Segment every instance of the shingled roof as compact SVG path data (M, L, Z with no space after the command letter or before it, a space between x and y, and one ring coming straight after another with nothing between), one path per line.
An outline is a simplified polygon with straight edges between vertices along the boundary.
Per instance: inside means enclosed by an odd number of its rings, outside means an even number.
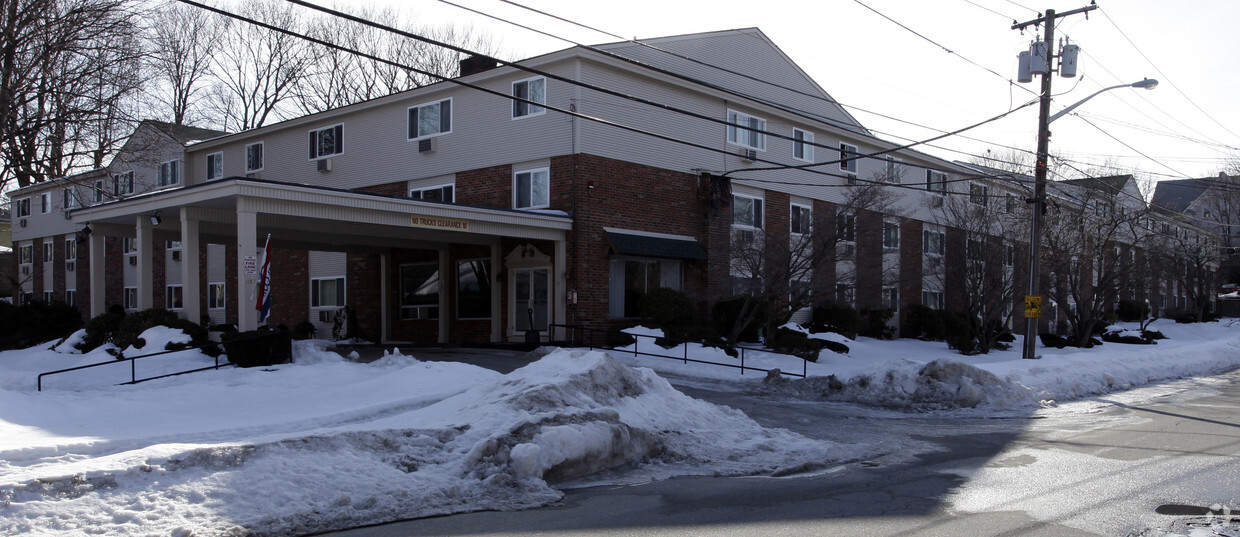
M1214 178L1203 178L1199 179L1171 180L1158 181L1151 202L1151 207L1162 212L1177 214L1182 213L1218 180Z
M227 132L176 124L153 120L145 120L144 122L159 130L183 145L227 135Z

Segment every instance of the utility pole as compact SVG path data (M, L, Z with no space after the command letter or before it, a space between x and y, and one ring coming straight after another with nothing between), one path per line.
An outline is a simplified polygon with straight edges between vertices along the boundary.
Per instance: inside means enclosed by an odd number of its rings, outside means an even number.
M1042 302L1040 280L1040 258L1042 246L1042 229L1046 203L1046 184L1050 133L1049 127L1052 80L1054 70L1054 29L1057 18L1088 12L1097 8L1095 4L1086 7L1058 14L1052 9L1046 10L1044 16L1028 22L1014 24L1011 29L1022 30L1031 26L1044 25L1045 33L1043 54L1046 63L1045 70L1041 72L1041 85L1038 142L1035 171L1035 186L1034 197L1025 200L1031 205L1033 214L1030 239L1028 292L1025 298L1026 310L1026 327L1022 359L1035 359L1039 322L1042 310Z

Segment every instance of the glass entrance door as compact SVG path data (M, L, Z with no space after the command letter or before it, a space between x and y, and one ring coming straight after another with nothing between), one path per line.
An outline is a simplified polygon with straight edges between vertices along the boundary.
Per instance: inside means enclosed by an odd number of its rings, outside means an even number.
M531 314L534 329L546 331L550 315L550 268L519 268L514 270L514 288L513 292L515 328L519 334L531 328Z

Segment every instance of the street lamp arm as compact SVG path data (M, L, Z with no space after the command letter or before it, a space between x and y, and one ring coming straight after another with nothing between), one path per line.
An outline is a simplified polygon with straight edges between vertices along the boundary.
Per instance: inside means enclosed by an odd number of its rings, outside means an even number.
M1104 92L1116 89L1129 87L1147 89L1153 89L1158 85L1158 81L1154 79L1145 79L1138 82L1127 84L1122 84L1104 88L1086 97L1049 117L1048 124L1069 113L1085 102Z

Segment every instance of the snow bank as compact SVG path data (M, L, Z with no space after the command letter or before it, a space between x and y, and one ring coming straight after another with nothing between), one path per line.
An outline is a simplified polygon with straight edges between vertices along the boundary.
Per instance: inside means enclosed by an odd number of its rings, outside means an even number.
M26 443L48 446L41 450L9 445L0 473L0 533L147 535L290 535L407 518L476 510L528 508L557 500L562 494L549 483L578 479L609 468L647 467L676 474L751 474L820 466L832 460L834 446L781 430L766 430L738 411L688 398L650 370L632 368L601 352L555 350L537 362L504 376L460 364L421 362L395 353L371 365L313 359L314 365L284 365L270 371L236 370L214 373L201 389L180 381L97 391L93 400L100 403L120 394L155 414L172 387L196 403L256 397L256 377L289 401L264 419L226 411L249 426L228 428L199 412L181 416L203 422L178 433L138 427L126 434L96 430L96 442L24 431ZM343 405L350 397L369 400L368 408L334 414L320 407L288 425L277 418L313 400L327 399ZM42 414L50 394L16 394L41 429L69 427ZM385 390L415 392L453 383L459 387L453 393L403 400ZM58 392L54 399L81 397L60 411L88 401L87 393ZM18 413L3 410L5 427L20 427ZM327 378L342 386L330 392ZM108 412L133 411L114 406Z

